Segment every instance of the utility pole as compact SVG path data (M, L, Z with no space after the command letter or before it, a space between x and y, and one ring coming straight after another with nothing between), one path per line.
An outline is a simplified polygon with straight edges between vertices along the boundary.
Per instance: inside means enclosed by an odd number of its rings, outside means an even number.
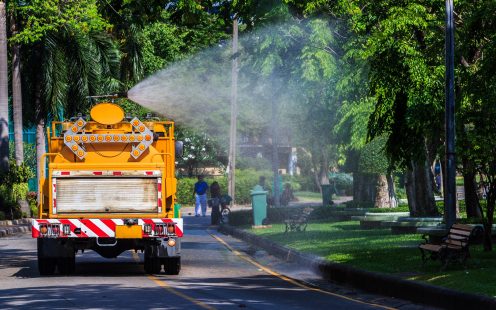
M232 74L231 97L231 109L230 132L230 137L228 167L228 193L232 198L234 204L235 198L235 173L236 151L236 145L237 137L236 139L237 123L237 98L238 64L238 19L236 15L233 20L233 28L232 51L232 69L231 74Z
M454 80L454 31L453 0L446 0L446 37L445 41L446 47L446 84L445 89L446 93L445 114L445 130L446 140L445 145L446 167L446 178L444 182L444 193L445 215L446 224L448 228L455 223L456 217L456 172L455 149L455 103Z
M281 191L280 193L281 182L279 174L279 161L278 146L279 142L278 129L278 103L276 99L277 90L279 85L275 85L278 81L276 80L277 76L274 74L272 74L272 79L270 82L272 83L271 104L272 112L271 116L272 132L272 164L274 183L273 181L274 187L273 192L274 198L273 202L275 207L280 207L280 199Z

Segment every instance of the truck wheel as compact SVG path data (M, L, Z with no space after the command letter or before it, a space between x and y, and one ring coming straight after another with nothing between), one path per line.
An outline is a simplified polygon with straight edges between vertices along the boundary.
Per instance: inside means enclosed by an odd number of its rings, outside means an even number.
M66 275L72 274L75 270L75 257L61 257L57 259L57 263L58 269L61 274Z
M44 276L53 275L55 270L56 264L56 259L52 258L38 258L38 267L40 275Z
M180 271L181 267L181 262L180 257L169 257L164 259L164 265L165 273L168 275L178 275Z
M146 273L149 274L156 274L160 273L162 265L161 267L161 264L160 259L156 257L147 257L145 254L144 263L144 268Z

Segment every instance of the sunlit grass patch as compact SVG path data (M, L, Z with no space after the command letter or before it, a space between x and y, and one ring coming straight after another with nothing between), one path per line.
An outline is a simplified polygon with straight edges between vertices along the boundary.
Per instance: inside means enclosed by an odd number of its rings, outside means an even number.
M296 232L284 233L284 224L273 224L271 228L263 229L252 229L251 232L269 239L278 243L306 253L310 253L321 256L331 261L350 265L362 269L396 275L407 279L421 281L436 285L473 293L480 293L492 296L496 296L496 266L495 262L496 256L494 252L482 252L482 245L472 245L470 249L472 256L468 261L467 266L452 264L445 270L441 272L441 263L437 261L430 261L423 265L418 245L422 240L420 234L392 235L389 229L361 229L358 221L347 221L343 222L310 222L306 232Z

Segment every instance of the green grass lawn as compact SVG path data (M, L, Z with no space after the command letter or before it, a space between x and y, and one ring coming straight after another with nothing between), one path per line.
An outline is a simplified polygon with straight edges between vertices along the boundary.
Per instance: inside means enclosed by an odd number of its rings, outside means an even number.
M314 192L302 191L298 191L294 193L294 196L299 200L297 201L307 202L307 201L311 202L315 201L317 202L321 202L322 200L322 196L320 193Z
M273 224L271 228L250 230L251 232L300 251L315 254L335 262L348 264L362 269L396 275L406 279L422 281L437 285L473 293L479 293L496 297L496 254L483 252L481 245L471 246L471 256L466 267L456 264L451 265L444 271L439 270L441 266L439 261L429 261L424 267L421 262L420 253L417 247L422 240L419 234L399 235L391 235L389 229L382 229L366 230L360 229L359 222L355 221L322 223L309 223L306 233L292 233L284 234L284 226L280 224Z

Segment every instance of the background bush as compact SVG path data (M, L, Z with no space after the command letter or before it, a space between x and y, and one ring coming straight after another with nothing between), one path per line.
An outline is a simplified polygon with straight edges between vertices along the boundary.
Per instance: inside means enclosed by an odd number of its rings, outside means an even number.
M274 223L281 223L289 217L294 214L298 214L302 212L306 207L282 207L276 208L272 207L267 209L267 216L269 224ZM229 224L233 226L248 226L253 225L253 212L250 208L249 210L240 210L231 212L229 219ZM309 219L311 221L327 220L332 219L335 215L333 212L337 209L333 207L325 207L313 207L314 211L310 214Z
M269 178L267 171L257 171L253 169L247 169L236 171L236 183L235 187L236 199L236 204L247 204L251 203L250 189L251 191L254 186L258 184L260 175L266 176L266 184L269 185L272 183ZM177 193L176 195L178 203L185 205L194 205L195 201L193 194L194 185L197 181L197 177L182 177L178 178ZM220 184L222 194L227 194L227 176L213 177L206 176L205 180L210 186L215 180Z

